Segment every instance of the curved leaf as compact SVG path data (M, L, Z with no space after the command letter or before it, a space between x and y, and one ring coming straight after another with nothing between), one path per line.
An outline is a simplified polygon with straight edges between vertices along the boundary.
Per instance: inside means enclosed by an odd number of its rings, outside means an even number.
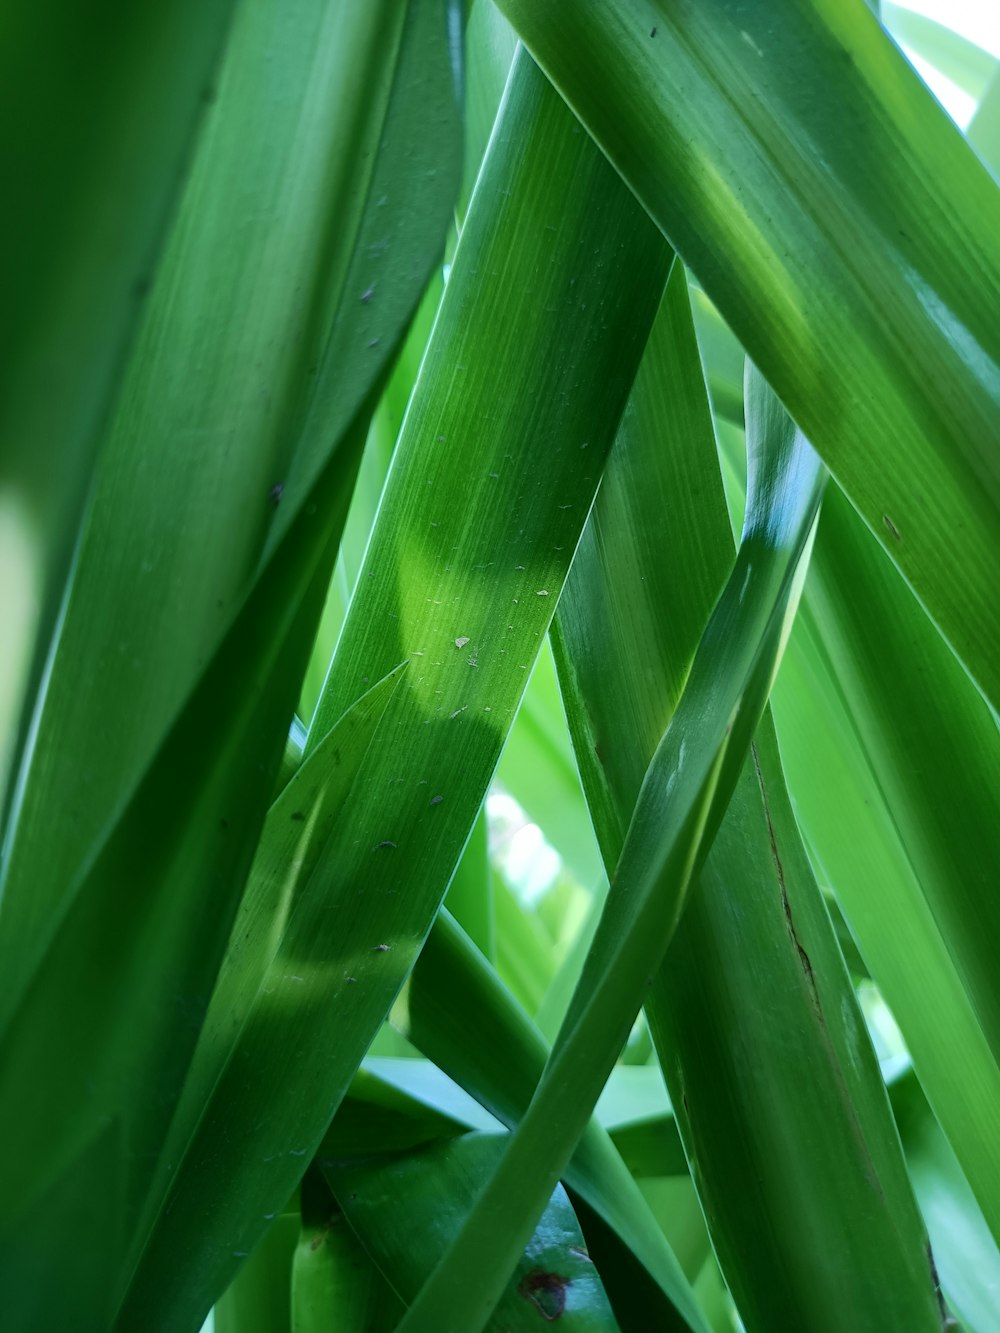
M751 482L743 538L734 570L704 631L682 699L650 763L615 873L612 889L576 992L530 1107L515 1131L500 1168L480 1196L466 1224L408 1312L401 1329L433 1328L469 1333L482 1328L508 1276L511 1262L554 1181L560 1177L623 1044L681 915L686 890L696 864L704 858L729 799L769 689L796 601L825 478L821 464L759 377L748 368L748 416L752 422Z
M239 1159L261 1212L243 1213L220 1187L207 1214L201 1194L182 1191L171 1197L136 1280L124 1324L172 1328L172 1301L208 1295L221 1265L238 1263L287 1194L290 1169L305 1170L432 921L476 816L588 511L653 312L656 277L669 261L662 241L526 55L516 65L501 125L481 175L399 444L351 612L309 735L307 763L335 718L401 660L409 660L405 683L394 694L323 859L330 930L295 930L294 962L284 953L285 980L274 1001L294 1014L306 989L299 1028L270 1071L271 1083L281 1082L283 1115L268 1116L272 1088L255 1067L244 1071L246 1105L235 1140L223 1116L201 1121L195 1163ZM556 340L580 302L601 317ZM582 472L580 441L593 447ZM567 227L553 239L550 217ZM174 1257L187 1242L183 1272ZM490 561L503 578L483 573Z
M1000 341L995 313L1000 295L1000 195L956 129L865 6L840 0L776 0L754 3L613 0L598 6L582 0L501 0L503 12L694 272L994 706L1000 705L1000 619L995 614L996 570L1000 561L1000 479L995 444L1000 398Z
M0 549L4 570L5 651L0 677L0 810L6 810L9 767L27 736L31 703L48 653L101 435L158 257L162 238L180 191L196 126L214 96L213 75L234 6L232 0L186 0L166 6L140 7L118 0L100 6L43 0L29 7L5 11L0 46L0 164L13 200L0 219L0 251L4 255L3 317L0 339Z

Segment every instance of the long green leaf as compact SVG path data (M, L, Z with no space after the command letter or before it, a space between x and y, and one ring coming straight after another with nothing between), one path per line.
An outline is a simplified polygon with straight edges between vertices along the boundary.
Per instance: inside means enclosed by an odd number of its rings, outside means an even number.
M772 723L765 717L758 730L753 757L739 784L674 945L650 992L646 1011L676 1109L677 1121L720 1264L748 1331L794 1326L831 1330L936 1329L941 1320L927 1247L875 1059L785 792Z
M3 1221L11 1297L42 1322L65 1325L70 1301L75 1327L108 1329L127 1273L162 1141L225 946L334 555L365 417L440 242L450 200L449 171L429 190L421 150L428 141L410 100L437 126L455 122L450 49L443 14L408 10L383 56L367 21L356 25L380 72L377 98L362 76L358 101L336 116L344 17L302 4L293 24L264 3L245 6L221 79L220 93L142 335L104 465L35 745L7 851L2 945L10 965L4 1012L15 1015L4 1048L4 1076L21 1088L20 1098L5 1097L4 1153L12 1165ZM247 314L248 270L259 280L267 318L283 309L291 354L271 364L282 407L243 456L231 448L232 412L265 422L258 365L274 327ZM34 1280L43 1226L51 1244L83 1229L96 1249L91 1280L78 1292ZM264 208L234 246L233 222L253 200L265 199L290 165L304 206L290 230L275 229ZM163 431L238 478L221 503L213 485L189 501L190 483ZM358 270L380 265L392 282L390 300L370 311ZM285 152L302 118L337 130L297 157ZM287 504L275 488L268 448L298 443L286 476ZM226 331L207 356L195 332L208 309ZM51 1091L61 1085L82 1101L83 1113L66 1118ZM332 178L339 202L327 199L331 146L340 142L348 161ZM87 1221L100 1191L109 1199L101 1241ZM83 707L78 662L105 653L106 670L89 672ZM162 520L170 493L180 500L192 529ZM304 58L310 75L288 100L289 70ZM70 815L54 845L47 825L69 800ZM308 280L312 300L284 290L295 273ZM271 40L277 19L289 43L276 63ZM386 171L399 187L393 207L379 191ZM349 165L359 144L369 166L357 173ZM204 439L183 412L188 407L203 416ZM274 133L242 139L251 120ZM80 782L79 764L92 765L90 786ZM413 242L392 249L401 228Z
M953 660L888 561L839 496L833 495L820 525L813 575L773 699L781 749L800 820L824 876L836 892L865 960L901 1026L928 1098L965 1171L995 1236L1000 1236L1000 1147L993 1129L1000 1097L1000 1016L997 1009L994 959L1000 931L992 870L1000 853L995 812L1000 793L1000 746L995 719Z
M100 6L43 0L4 13L0 46L0 167L12 202L0 222L4 311L0 336L0 554L4 571L5 650L0 675L0 809L6 809L9 768L26 734L33 692L47 655L102 430L184 175L195 127L214 95L213 74L233 8L232 0L186 0L166 6L137 6L118 0Z
M959 134L864 4L832 0L758 0L736 7L723 0L678 5L665 0L557 1L502 0L501 9L690 266L995 707L1000 703L1000 619L995 615L996 571L1000 558L1000 480L995 443L1000 399L1000 348L995 314L1000 295L1000 195Z
M144 1217L136 1232L140 1248L160 1222L167 1191L175 1208L178 1195L203 1196L216 1172L219 1189L239 1171L242 1160L241 1118L254 1114L254 1099L246 1093L247 1071L278 1065L306 1021L306 1009L322 999L316 980L298 960L306 944L323 935L330 841L400 674L396 671L368 691L333 728L306 764L302 765L269 810L194 1055L161 1155L158 1180L150 1190ZM243 1218L254 1219L263 1233L262 1214L276 1190L288 1196L301 1172L296 1161L273 1158L271 1171L252 1174L235 1199ZM173 1318L186 1317L188 1306L212 1299L193 1284L189 1275ZM202 1282L207 1291L222 1290L233 1256L215 1262ZM227 1129L226 1148L204 1161L202 1142L221 1122ZM261 1095L271 1101L272 1123L281 1115L268 1083L261 1083ZM252 1224L244 1241L248 1253L255 1240Z
M545 1191L562 1173L619 1052L680 917L691 873L706 853L732 791L771 683L794 604L825 478L821 464L760 379L748 369L748 410L754 425L750 498L738 560L702 637L681 702L651 761L615 872L615 881L579 984L532 1103L515 1132L500 1169L482 1193L465 1226L406 1315L402 1328L472 1331L482 1327L509 1274L512 1259L547 1196Z
M443 911L437 919L393 1019L407 1037L511 1130L525 1114L545 1067L550 1048L524 1011L449 916ZM607 1280L606 1286L623 1331L639 1333L651 1324L661 1328L702 1328L695 1304L672 1255L634 1183L597 1122L590 1121L562 1177L579 1209L588 1238L597 1227L606 1238L603 1246L608 1263L621 1265L625 1281Z
M136 1276L127 1317L147 1329L172 1327L174 1299L197 1311L222 1263L237 1262L287 1196L290 1169L307 1165L429 928L471 828L583 526L655 307L657 279L670 260L665 245L526 55L515 69L503 116L475 195L400 441L359 586L309 738L306 756L315 752L332 721L401 660L410 660L405 683L394 695L324 859L329 866L326 930L295 938L296 976L281 995L298 1019L295 1044L275 1054L275 1066L255 1069L230 1116L213 1115L200 1123L197 1160L207 1165L239 1156L258 1209L251 1213L229 1179L216 1190L207 1217L202 1189L180 1188L173 1193ZM595 316L587 323L570 319L583 303Z
M349 450L344 487L328 496L342 524L357 456L355 418L386 369L441 247L461 165L445 13L420 5L330 6L317 0L250 0L240 11L206 129L112 426L36 731L31 761L4 847L0 957L7 983L0 1009L13 1002L69 904L66 888L127 799L249 591L303 507L322 468L339 447ZM60 838L46 835L53 809L61 812Z
M279 759L297 680L305 662L334 548L326 525L306 520L295 529L244 608L125 810L71 892L71 904L23 995L4 1036L0 1066L0 1165L6 1185L0 1211L0 1280L14 1324L106 1330L112 1326L115 1304L144 1198L235 911ZM53 1245L73 1245L82 1235L93 1256L94 1279L76 1289L43 1280L38 1268ZM326 486L335 496L343 479L333 467ZM96 1198L104 1227L99 1233L90 1224Z
M891 1088L893 1106L906 1154L909 1171L933 1245L935 1263L948 1304L964 1328L980 1333L993 1333L1000 1308L1000 1249L989 1230L954 1155L933 1116L912 1069L894 1082Z
M968 140L992 175L995 181L1000 181L1000 67L989 84L968 128Z
M998 66L997 58L958 32L939 21L895 3L884 3L881 9L881 19L895 39L936 68L952 82L976 100L981 97Z
M715 1247L747 1328L879 1326L891 1312L899 1327L921 1327L936 1314L922 1237L872 1053L789 810L766 717L675 938L647 997L647 1010ZM707 608L730 537L698 359L682 289L663 358L687 392L671 394L669 453L658 438L662 413L640 418L614 454L582 562L558 614L560 660L584 776L606 858L613 863L664 713L669 713L687 675L698 603ZM703 546L700 560L681 580L674 571L692 541L692 526ZM637 645L622 643L622 624L650 622L656 629ZM595 734L613 738L602 764L592 753ZM616 547L600 539L605 530L628 534ZM659 616L679 602L689 615ZM628 593L611 600L629 571Z
M583 797L579 776L566 728L551 651L546 643L537 660L524 699L507 742L497 772L497 782L516 799L527 815L544 829L545 835L577 880L588 889L602 882L604 873Z
M1000 795L1000 745L994 717L949 653L888 559L839 493L831 488L821 519L809 579L773 697L780 746L798 816L824 883L833 887L863 950L848 936L856 970L873 971L901 1025L925 1090L996 1235L1000 1235L1000 1161L992 1128L1000 1093L992 956L999 931L989 869L998 858L995 808ZM731 356L720 327L709 349L708 376L727 375ZM741 501L728 450L741 444L729 434L724 453L737 510Z

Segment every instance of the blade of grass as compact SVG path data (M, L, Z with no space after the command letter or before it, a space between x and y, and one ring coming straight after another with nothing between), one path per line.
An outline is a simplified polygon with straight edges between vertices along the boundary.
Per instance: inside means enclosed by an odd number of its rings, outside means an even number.
M998 65L996 57L956 31L925 15L894 3L884 3L880 18L897 42L909 48L918 56L932 65L975 100L979 100Z
M577 0L538 5L528 0L501 0L503 12L681 254L994 706L1000 705L1000 619L995 615L996 571L1000 558L1000 479L995 442L1000 396L1000 345L995 311L1000 297L1000 197L957 130L865 6L833 0L783 0L735 8L722 0L679 6L660 0L593 5Z
M991 80L967 130L968 140L993 177L994 181L1000 181L1000 68Z
M545 1066L550 1048L525 1012L446 911L440 913L392 1018L402 1032L504 1124L513 1129L525 1114ZM642 1333L643 1328L703 1328L697 1309L676 1262L636 1186L597 1121L590 1121L563 1176L589 1236L599 1231L607 1264L622 1280L606 1279L609 1295L624 1333Z
M687 886L721 819L768 692L795 604L825 477L822 466L758 376L748 368L748 410L754 417L751 494L737 563L704 632L679 706L650 764L615 873L615 881L576 992L533 1100L513 1136L500 1168L480 1196L466 1224L407 1313L401 1329L473 1332L483 1327L508 1276L512 1260L552 1186L561 1175L619 1053L682 912Z
M529 685L506 744L497 772L497 782L516 799L527 815L544 829L546 839L559 853L564 863L581 885L590 888L603 882L604 872L583 797L578 771L566 729L551 652L546 642L536 662Z
M855 971L874 969L906 1036L927 1093L996 1236L1000 1234L1000 1164L991 1127L1000 1098L996 1043L987 1043L996 1001L988 979L996 928L993 897L982 877L995 859L998 743L995 720L952 659L888 560L835 489L831 489L819 527L811 573L773 697L780 744L799 818L822 878L839 896L864 955L848 936ZM723 454L737 511L742 500L731 451L739 442L727 436Z
M232 0L187 0L168 6L138 7L116 0L100 8L45 0L5 14L0 45L0 162L12 202L0 220L0 249L6 258L0 343L0 543L4 572L5 647L0 675L0 811L6 812L9 774L27 735L31 704L53 633L101 434L184 175L196 127L213 95L212 78L233 9Z
M782 782L773 726L765 717L754 740L753 767L747 766L665 965L654 982L646 1009L655 1043L677 1110L677 1121L720 1264L748 1331L790 1326L843 1330L940 1327L928 1250L874 1056L822 900L804 853Z
M912 1069L892 1084L891 1095L913 1185L932 1240L936 1266L948 1303L963 1327L972 1330L989 1330L995 1323L1000 1303L1000 1253L953 1153L934 1118Z
M206 129L110 432L55 656L35 727L33 753L3 846L0 963L7 981L0 1010L10 1009L70 902L66 889L137 783L223 635L298 514L330 455L351 447L344 487L327 495L342 524L358 452L354 419L387 368L442 244L460 169L458 131L445 13L420 6L331 7L309 0L241 6ZM60 838L47 836L53 809L61 812Z
M401 660L409 659L406 684L395 693L324 860L328 867L322 931L297 931L291 956L305 984L287 982L279 998L295 1032L242 1087L235 1078L200 1123L192 1163L219 1174L217 1189L191 1171L176 1184L135 1277L122 1323L141 1320L144 1328L172 1327L176 1301L198 1311L224 1265L237 1265L310 1159L427 933L476 816L577 542L644 342L670 252L526 55L516 65L501 121L479 181L391 471L356 596L308 739L307 761L339 713ZM571 319L582 304L595 316L588 322ZM473 465L466 465L469 438L477 440ZM225 1162L241 1177L237 1190Z
M317 931L317 905L321 903L329 869L325 859L330 840L354 787L358 772L401 675L399 668L366 692L334 727L269 808L222 963L160 1159L158 1178L148 1191L144 1217L135 1230L139 1242L154 1228L167 1191L183 1188L187 1172L196 1171L204 1182L205 1170L197 1160L197 1140L200 1124L229 1093L232 1082L243 1078L245 1069L266 1065L269 1047L288 1043L287 1016L296 1012L284 993L289 989L289 954L294 959L301 934ZM245 1212L256 1212L256 1199L242 1200ZM292 974L291 984L305 985L305 978ZM231 1161L216 1168L230 1172L236 1169Z
M798 815L824 876L835 890L868 966L900 1024L926 1092L996 1236L1000 1236L1000 1147L993 1129L1000 1097L1000 1069L993 957L1000 928L990 871L997 856L996 800L1000 798L1000 750L994 717L953 661L898 575L839 495L833 494L820 526L813 577L773 700L782 754Z
M669 951L648 995L647 1009L717 1253L748 1328L862 1326L896 1304L898 1327L918 1327L936 1314L922 1239L873 1057L822 904L791 823L766 719L758 729L754 763L747 765ZM649 755L691 669L699 602L707 610L731 537L686 297L680 284L660 365L674 367L661 403L649 386L646 412L619 441L571 584L560 608L556 628L557 656L588 796L608 864L615 862ZM693 525L701 546L699 560L687 562ZM640 640L628 630L632 623L655 627Z
M22 1298L31 1314L26 1326L108 1329L145 1194L230 927L284 743L284 735L335 548L325 524L304 516L243 609L133 797L71 892L72 904L22 996L4 1038L0 1066L0 1167L6 1184L0 1212L0 1282L14 1307ZM103 1282L80 1290L33 1281L17 1264L17 1248L72 1244L92 1249ZM101 1234L78 1228L106 1191L115 1199L110 1224ZM109 1140L109 1162L86 1164L91 1144ZM325 486L335 495L343 481L335 459ZM32 1202L49 1192L49 1207L41 1217ZM324 488L316 488L317 508L327 498Z
M449 909L486 958L493 958L495 937L493 898L493 874L489 864L487 843L488 833L485 810L481 809L449 886L445 901Z

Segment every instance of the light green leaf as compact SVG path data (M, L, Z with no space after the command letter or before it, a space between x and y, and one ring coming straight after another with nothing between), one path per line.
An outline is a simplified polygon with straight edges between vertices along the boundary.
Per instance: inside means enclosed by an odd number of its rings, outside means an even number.
M124 812L68 897L71 903L4 1032L0 1074L0 1166L6 1186L0 1209L0 1282L13 1309L24 1308L27 1325L108 1330L163 1135L195 1042L208 991L215 977L261 823L332 556L329 532L306 518L293 532L256 588ZM49 1245L68 1245L105 1191L113 1201L101 1247L103 1281L82 1291L36 1280L18 1260L19 1247L43 1253ZM334 465L326 486L335 494L341 479ZM317 506L328 491L317 486ZM44 1217L36 1205L48 1197ZM68 1117L65 1098L77 1109Z
M976 100L980 98L998 66L997 58L953 29L921 13L895 3L883 3L881 16L883 23L897 41L936 68L952 82Z
M922 1235L873 1055L818 892L790 815L766 715L711 851L699 874L673 944L648 993L647 1011L713 1241L747 1328L856 1328L882 1320L893 1301L900 1327L922 1327L936 1315ZM581 555L557 619L564 687L585 782L607 862L614 863L660 729L685 684L696 645L698 606L707 612L731 539L683 283L672 284L671 319L658 323L659 354L636 380L636 415L618 441ZM649 626L641 639L625 632L630 624ZM594 737L611 738L598 757ZM662 1150L675 1147L673 1125ZM698 559L685 558L697 541Z
M6 961L4 1083L3 1167L9 1183L0 1228L26 1248L71 1244L99 1191L110 1197L106 1244L83 1291L36 1281L5 1242L5 1288L40 1324L108 1330L137 1246L158 1152L190 1058L247 872L334 556L366 416L440 243L457 178L458 144L451 134L453 169L428 189L425 166L442 161L411 101L438 130L457 121L445 16L416 8L401 16L391 43L371 22L301 1L294 12L264 1L242 7L213 109L111 430L35 738L31 768L6 835L0 949ZM390 241L402 231L408 239L383 258L393 295L375 312L357 284L377 236ZM352 103L335 71L359 52L344 39L351 22L379 89L357 67ZM275 450L292 450L283 492L273 494ZM298 206L273 212L287 171ZM211 483L189 495L193 461L203 465ZM399 188L391 208L378 190L386 170ZM267 350L279 323L287 338L278 356ZM233 449L234 422L246 425L240 449ZM65 1117L60 1086L80 1111ZM344 161L331 175L332 149L339 143ZM288 286L308 279L309 302ZM205 1314L219 1287L199 1296ZM318 133L296 142L304 120ZM286 42L273 60L276 29Z
M266 1212L291 1192L301 1175L300 1151L275 1154L235 1187L255 1121L266 1115L271 1133L295 1141L299 1116L293 1092L281 1075L294 1042L305 1042L324 1003L324 975L310 967L309 949L324 955L333 951L338 931L325 910L336 826L355 786L357 775L401 674L397 671L368 691L338 723L300 768L270 809L185 1084L161 1154L158 1176L150 1190L137 1241L139 1268L122 1318L126 1324L143 1301L165 1305L169 1293L171 1319L193 1325L238 1265L238 1256L217 1250L203 1271L181 1261L190 1249L191 1210L203 1213L205 1195L225 1202L212 1222L215 1229L239 1227L243 1252L249 1253L267 1228ZM169 1276L171 1259L186 1271L183 1289L177 1292ZM354 965L362 983L375 960L356 959ZM254 1080L253 1071L271 1069L272 1080Z
M502 1123L513 1129L525 1114L545 1066L550 1048L526 1013L445 910L439 914L399 1004L393 1012L393 1020L412 1041ZM661 1329L702 1328L698 1312L672 1254L634 1183L597 1120L590 1120L563 1175L590 1243L601 1246L599 1266L623 1333L642 1333L651 1321Z
M1000 398L1000 335L995 314L1000 293L1000 195L958 132L866 7L841 0L783 0L734 6L723 0L678 6L665 0L557 1L501 0L503 12L694 272L994 706L1000 705L1000 620L995 613L996 570L1000 561L1000 481L995 444Z
M832 492L821 521L812 576L773 700L783 759L800 822L823 874L836 893L866 962L896 1016L930 1101L969 1179L995 1235L1000 1235L1000 1145L991 1129L1000 1099L1000 1024L994 979L996 942L1000 932L992 869L1000 854L995 808L1000 795L1000 745L995 720L886 558L840 496Z
M482 1327L510 1272L510 1263L553 1183L562 1174L618 1054L680 916L689 879L722 816L773 677L796 596L825 477L820 464L761 380L748 370L748 413L753 419L751 488L741 547L734 570L704 632L679 706L650 764L615 874L615 881L576 992L530 1107L515 1131L501 1167L480 1196L463 1229L408 1312L401 1328L473 1331Z
M327 496L331 531L342 526L358 457L358 416L371 415L370 398L398 344L440 248L457 184L459 143L445 15L425 6L332 7L315 0L251 0L240 9L212 109L110 431L34 740L32 762L3 847L0 959L7 982L4 1001L13 1001L69 905L68 886L129 797L234 617L306 503L327 459L342 450L343 485ZM61 812L59 839L45 836L53 809Z
M969 1333L991 1333L997 1326L997 1315L1000 1310L1000 1253L954 1156L934 1118L912 1071L893 1083L891 1094L910 1174L931 1238L936 1267L949 1306Z
M145 1330L176 1326L175 1301L198 1312L224 1265L235 1265L288 1194L290 1168L309 1162L429 928L476 816L588 511L655 306L656 277L669 261L663 242L526 56L518 63L505 105L506 128L495 137L465 228L396 453L356 596L310 733L306 756L315 753L332 721L401 660L410 660L405 681L393 696L323 860L328 883L322 909L330 931L295 927L294 959L274 1000L294 1035L270 1066L246 1069L247 1101L237 1142L223 1116L200 1122L197 1161L241 1160L244 1184L260 1207L250 1213L232 1182L217 1191L207 1212L201 1191L179 1192L169 1201L136 1278L123 1322L141 1318ZM575 322L575 337L554 338L580 303L600 313L600 324ZM278 1085L286 1114L272 1119L265 1109ZM182 1281L175 1256L186 1245Z
M992 175L995 181L1000 181L1000 69L998 69L987 88L967 130L968 140Z

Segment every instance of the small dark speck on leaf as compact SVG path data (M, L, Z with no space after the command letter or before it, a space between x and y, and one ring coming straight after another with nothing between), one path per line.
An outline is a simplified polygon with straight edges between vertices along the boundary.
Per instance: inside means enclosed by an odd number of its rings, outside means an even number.
M301 811L294 811L290 817L293 822L303 822L305 819L305 814Z
M901 539L901 535L895 524L887 514L883 514L883 523L888 531L897 541Z
M283 495L284 484L280 482L273 485L269 492L269 498L273 507L276 509Z
M655 38L658 29L654 26L650 32L650 38Z
M394 849L398 846L394 841L388 840L383 840L377 844L376 850L385 849Z
M525 1275L519 1284L518 1289L520 1295L534 1304L547 1322L554 1322L561 1317L565 1310L566 1298L566 1288L571 1284L571 1280L552 1272L535 1269Z
M443 795L436 795L430 799L430 806L435 806L439 804L443 801Z

